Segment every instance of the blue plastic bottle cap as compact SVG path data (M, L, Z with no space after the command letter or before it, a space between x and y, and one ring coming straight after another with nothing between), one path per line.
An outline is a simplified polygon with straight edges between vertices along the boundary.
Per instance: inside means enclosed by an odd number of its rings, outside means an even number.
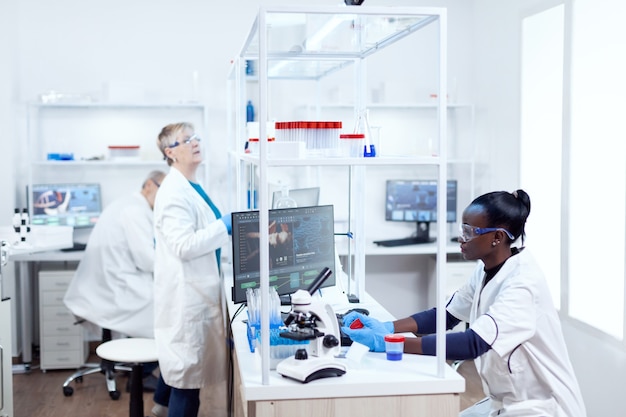
M376 156L376 152L375 145L371 144L370 146L369 144L369 153L368 151L368 147L366 144L364 147L364 151L363 156L366 157L374 157Z

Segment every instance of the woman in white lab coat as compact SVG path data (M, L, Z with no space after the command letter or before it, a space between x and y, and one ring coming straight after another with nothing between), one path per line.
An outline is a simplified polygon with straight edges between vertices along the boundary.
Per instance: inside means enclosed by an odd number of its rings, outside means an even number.
M530 197L522 189L514 192L491 192L476 198L463 212L460 239L461 252L466 260L479 260L476 270L467 283L452 296L447 305L447 328L451 329L461 320L471 324L465 332L447 333L446 338L446 359L474 359L485 392L489 397L462 413L461 416L519 416L584 417L586 413L579 387L568 356L558 316L553 304L545 278L527 249L510 246L521 237L523 245L525 223L530 212ZM352 339L370 346L371 350L384 350L384 333L410 332L427 336L406 339L404 352L435 355L435 308L396 321L383 323L367 316L346 316L343 321L348 326L359 317L365 326L364 330L343 329Z
M225 383L228 357L223 305L224 295L219 266L220 248L229 242L230 215L222 216L197 181L196 171L203 158L200 141L190 123L178 123L164 127L158 137L158 145L172 169L161 184L155 201L154 218L156 251L155 262L155 335L159 364L163 380L171 389L166 391L159 388L155 394L155 403L169 407L169 416L184 417L197 416L199 405L199 389L207 385ZM165 415L163 410L157 407L156 414Z

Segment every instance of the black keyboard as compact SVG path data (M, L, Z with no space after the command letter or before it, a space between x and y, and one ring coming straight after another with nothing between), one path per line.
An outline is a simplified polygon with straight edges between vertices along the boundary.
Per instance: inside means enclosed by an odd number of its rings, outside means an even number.
M415 237L409 237L411 238L395 239L392 240L374 241L375 245L386 247L392 247L409 245L418 244L431 243L435 242L435 238L429 238L427 239Z
M73 246L69 248L60 249L62 250L60 251L68 252L77 251L81 251L85 250L86 246L86 244L82 243L74 242Z

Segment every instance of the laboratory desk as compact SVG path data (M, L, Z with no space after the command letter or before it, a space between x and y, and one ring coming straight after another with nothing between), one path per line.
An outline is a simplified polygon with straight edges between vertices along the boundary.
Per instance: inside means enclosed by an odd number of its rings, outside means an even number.
M19 267L17 291L17 297L19 301L20 329L19 336L21 341L22 353L22 360L24 364L25 370L29 371L32 360L32 349L35 318L36 317L35 310L36 304L34 294L35 289L34 284L37 276L34 266L36 262L78 262L83 258L84 251L64 251L53 249L54 250L24 251L16 251L12 253L9 260L18 263Z
M344 359L348 368L344 376L319 379L305 384L283 377L274 370L270 370L268 385L262 385L260 353L251 353L246 334L245 311L232 320L236 307L229 303L234 344L233 364L234 370L233 382L234 415L238 417L270 417L304 415L313 417L332 416L379 417L383 415L422 415L434 417L458 417L460 405L459 394L465 390L465 380L449 366L445 365L445 376L437 377L436 357L404 354L401 361L387 361L385 353L367 352L360 363ZM351 308L360 307L368 309L373 317L385 320L394 318L367 294L361 304L349 304L344 294L325 297L337 313L342 313ZM327 294L331 291L339 292L336 286L322 290ZM230 291L228 275L226 275L226 294Z

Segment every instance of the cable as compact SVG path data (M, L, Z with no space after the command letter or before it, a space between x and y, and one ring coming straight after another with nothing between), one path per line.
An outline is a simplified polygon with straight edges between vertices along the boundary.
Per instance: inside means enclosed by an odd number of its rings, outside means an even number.
M230 323L228 327L228 331L229 351L229 365L228 388L228 416L233 416L234 400L235 395L234 390L234 358L233 354L234 346L234 338L232 328L233 323L236 317L243 311L247 304L241 303L231 318Z

